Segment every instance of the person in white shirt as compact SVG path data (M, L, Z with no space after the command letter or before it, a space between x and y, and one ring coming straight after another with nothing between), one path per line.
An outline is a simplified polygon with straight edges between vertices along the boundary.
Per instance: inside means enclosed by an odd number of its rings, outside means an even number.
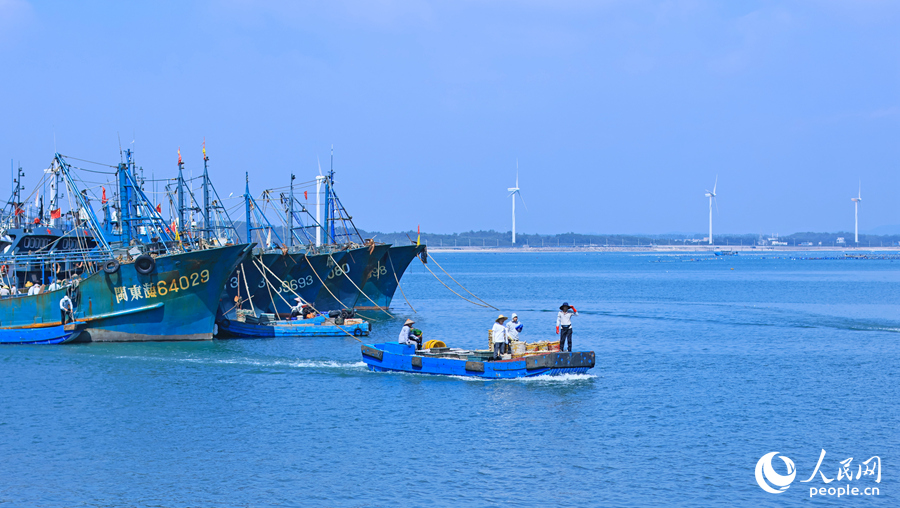
M504 323L507 319L507 317L501 314L495 321L491 329L492 333L491 335L494 355L496 357L506 353L508 340L507 335L507 329Z
M523 326L521 322L519 322L517 314L513 313L510 320L506 325L507 331L507 337L510 341L514 340L518 340L519 334L522 330Z
M63 325L65 325L67 321L67 318L72 318L73 322L74 320L72 313L73 309L72 302L67 293L60 299L61 323Z
M560 311L557 316L556 332L560 335L560 351L564 351L566 342L568 339L568 351L571 352L572 348L572 327L571 318L577 314L577 310L566 302L564 302L560 307Z
M399 335L398 339L398 343L402 344L415 346L419 346L421 339L420 339L414 335L412 326L415 322L411 319L407 319Z
M25 288L27 289L27 295L32 295L36 294L35 291L35 286L32 282L28 281L30 282L26 282Z
M8 286L6 285L2 285L2 287L0 287L0 296L8 296L10 295L10 291Z

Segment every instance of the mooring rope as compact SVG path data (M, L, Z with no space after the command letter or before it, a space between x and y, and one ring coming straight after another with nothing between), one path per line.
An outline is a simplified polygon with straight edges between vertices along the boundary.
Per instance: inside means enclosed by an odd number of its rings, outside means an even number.
M264 265L261 260L258 263L254 258L253 262L255 268L258 270L265 281L267 285L267 290L269 294L270 300L274 302L274 298L272 295L272 288L275 288L268 279L263 271L259 267L260 264ZM288 301L279 293L276 291L281 299L290 307L292 307ZM277 312L277 307L275 310L276 319L280 318Z
M244 281L245 287L248 293L248 299L250 303L251 309L254 313L254 317L258 317L257 313L252 301L252 297L249 286L246 280L246 274L245 276L246 269L244 268L242 263L241 265L243 269L241 270L241 274Z
M477 296L472 293L460 283L449 274L436 260L431 253L430 257L441 270L450 278L455 282L464 290L475 298L489 307L499 311L499 309L486 302Z
M470 300L461 295L455 291L447 285L423 262L423 266L445 287L453 293L460 297L460 298L473 304L481 307L490 308L495 308L489 305L486 305Z
M375 302L360 288L355 283L341 267L341 271L348 281L350 281L359 292L361 294L367 298L375 307L383 312L389 316L389 317L394 318L394 316L381 307ZM340 268L340 266L334 259L329 252L329 258L335 263L338 268Z
M317 314L321 314L319 311L308 302L307 302L295 292L288 287L288 291L289 290L297 296L300 300L300 302L304 303L314 310ZM343 328L342 325L337 325L335 322L335 326L347 335L361 343L365 343ZM274 278L280 282L284 287L284 282L279 279L270 269L260 262L259 264L263 266L267 270L271 273ZM279 297L290 307L291 307L290 303L279 293ZM264 273L260 270L264 278L268 284L273 286L270 281L266 278ZM259 269L258 265L257 267L258 271Z
M406 297L398 278L389 251L388 254L388 258L392 268L392 272L398 287L406 302L415 313L418 313Z
M308 257L304 256L304 258L307 262L313 272L322 285L335 300L337 300L344 308L349 309L343 302L334 295L321 278L315 270L309 261Z

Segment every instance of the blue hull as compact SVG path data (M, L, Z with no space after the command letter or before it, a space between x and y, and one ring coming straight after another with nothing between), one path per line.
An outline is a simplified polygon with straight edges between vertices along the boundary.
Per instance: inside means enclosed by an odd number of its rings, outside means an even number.
M359 310L371 310L386 309L390 307L394 295L398 287L399 281L410 264L421 251L425 250L425 246L407 245L409 246L392 246L379 258L374 263L370 263L370 273L362 288L366 296L360 295L354 307Z
M84 323L77 323L64 326L60 325L35 328L22 328L0 329L0 344L43 345L62 344L75 341L78 339L84 328Z
M337 336L344 337L348 335L358 336L368 336L370 331L369 323L364 321L360 324L344 325L336 325L332 323L326 323L323 318L313 318L315 319L280 322L273 324L255 324L243 323L226 319L219 321L219 337L248 338L302 337L314 337Z
M247 285L250 289L249 298L258 312L271 312L267 310L271 305L271 295L277 296L263 277L257 263L261 263L273 273L281 279L285 277L287 270L284 265L284 256L279 253L256 253L251 257L249 257L238 266L227 280L220 302L219 311L220 315L233 315L236 308L235 297L239 296L244 302L241 308L249 309ZM280 285L267 270L262 269L277 289Z
M99 271L82 280L74 292L75 320L86 324L78 341L137 341L208 340L212 338L216 313L227 278L244 258L250 249L249 245L232 246L157 257L154 270L147 274L139 274L132 263L124 263L112 274ZM59 302L66 290L59 290L36 295L0 298L0 328L19 328L60 325Z
M319 272L327 288L322 288L319 292L314 305L318 311L324 312L346 308L353 308L359 296L359 291L356 286L362 287L365 278L368 274L366 269L370 258L368 246L345 251L341 251L332 254L337 265L329 261L325 272Z
M503 379L549 375L578 374L585 373L596 364L594 352L550 353L538 354L519 359L496 361L469 361L461 359L443 358L416 355L415 347L394 343L367 344L361 347L363 360L370 370L458 376L492 379Z

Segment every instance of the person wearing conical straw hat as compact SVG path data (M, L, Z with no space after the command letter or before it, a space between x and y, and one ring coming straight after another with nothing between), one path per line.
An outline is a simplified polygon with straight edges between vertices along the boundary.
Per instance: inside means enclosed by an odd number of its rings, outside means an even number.
M409 345L417 346L417 350L421 345L421 339L416 336L413 332L413 327L414 321L411 319L407 319L405 322L403 327L400 332L398 339L398 343L402 344Z
M501 314L498 317L492 327L491 332L491 338L493 347L494 357L499 357L507 352L507 345L508 341L507 332L505 324L507 317Z

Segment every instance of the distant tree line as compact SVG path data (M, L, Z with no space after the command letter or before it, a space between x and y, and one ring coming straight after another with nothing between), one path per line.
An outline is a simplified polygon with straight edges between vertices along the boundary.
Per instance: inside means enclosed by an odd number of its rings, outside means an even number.
M708 245L707 235L699 234L625 235L617 234L584 234L570 232L550 235L530 234L517 234L515 247L558 247L623 246L627 247L661 245ZM762 246L777 245L800 246L804 244L815 246L844 247L854 246L852 232L821 233L811 232L802 232L784 236L749 234L723 234L714 236L714 245L726 247L733 246ZM472 231L448 234L421 232L421 242L431 247L460 248L477 247L512 248L511 231L503 232L492 230ZM372 238L379 242L402 245L416 242L417 234L415 230L388 233L360 229L359 232L363 239ZM878 235L860 234L859 246L868 247L900 245L900 235ZM277 237L286 238L283 227L274 227L273 242L278 243ZM239 236L244 237L244 225L240 222L236 224ZM258 240L256 232L253 239ZM310 236L314 238L314 231Z

